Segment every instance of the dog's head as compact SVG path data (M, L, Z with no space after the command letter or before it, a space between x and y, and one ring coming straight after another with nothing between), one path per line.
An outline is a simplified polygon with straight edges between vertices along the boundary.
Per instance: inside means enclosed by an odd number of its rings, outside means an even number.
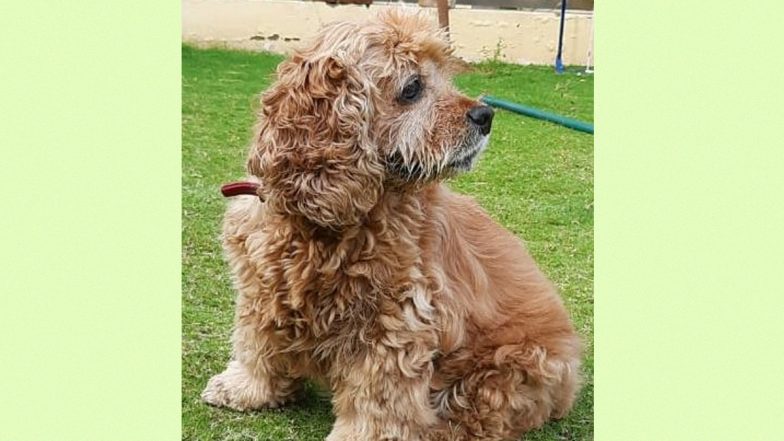
M367 23L336 23L323 28L310 46L295 53L278 67L278 79L263 96L258 134L248 161L249 172L260 177L268 203L285 212L302 216L321 226L336 229L358 223L375 206L384 191L397 191L470 169L488 141L493 114L492 109L458 93L451 83L451 76L457 63L444 36L427 17L392 10Z

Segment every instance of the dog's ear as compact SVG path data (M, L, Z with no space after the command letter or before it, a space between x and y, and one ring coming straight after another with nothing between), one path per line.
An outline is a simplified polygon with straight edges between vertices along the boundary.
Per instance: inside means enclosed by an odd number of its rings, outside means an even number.
M373 113L371 96L374 85L365 79L355 63L335 54L334 50L321 50L318 46L309 51L301 52L279 66L277 82L262 96L262 106L257 135L252 146L248 163L248 171L261 179L267 202L276 209L292 215L300 215L323 227L337 229L359 223L375 204L381 190L383 168L369 134Z

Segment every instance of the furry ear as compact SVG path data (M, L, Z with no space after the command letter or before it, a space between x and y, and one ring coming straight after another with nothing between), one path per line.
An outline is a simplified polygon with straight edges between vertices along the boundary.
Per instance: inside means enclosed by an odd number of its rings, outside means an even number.
M356 65L331 51L315 50L300 52L279 66L277 82L262 96L262 108L258 130L248 161L248 171L261 179L267 202L274 209L293 215L300 215L323 227L335 229L359 223L375 204L381 190L383 171L376 148L368 135L373 115L371 103L372 82L366 81Z

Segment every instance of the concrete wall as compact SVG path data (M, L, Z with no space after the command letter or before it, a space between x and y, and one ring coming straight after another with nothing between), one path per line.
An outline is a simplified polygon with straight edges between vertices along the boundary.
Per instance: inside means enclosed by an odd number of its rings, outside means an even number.
M384 8L397 7L419 8L418 6L376 2L370 7L351 5L330 6L322 2L287 0L182 0L182 39L203 46L217 46L286 53L293 47L313 34L321 24L338 20L359 20ZM559 11L524 11L473 9L459 6L450 10L450 28L457 55L469 61L477 61L495 57L504 61L521 64L553 64L557 50ZM568 11L565 28L563 60L565 64L585 65L588 45L592 43L591 33L593 16L590 12ZM435 8L421 8L430 13L436 21Z

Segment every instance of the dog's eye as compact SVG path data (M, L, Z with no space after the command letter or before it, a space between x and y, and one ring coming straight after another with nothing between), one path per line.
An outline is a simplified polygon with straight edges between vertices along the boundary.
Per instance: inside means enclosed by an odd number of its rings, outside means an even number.
M408 82L401 92L399 98L400 101L404 103L412 103L417 100L420 96L422 91L422 82L420 76L413 76Z

